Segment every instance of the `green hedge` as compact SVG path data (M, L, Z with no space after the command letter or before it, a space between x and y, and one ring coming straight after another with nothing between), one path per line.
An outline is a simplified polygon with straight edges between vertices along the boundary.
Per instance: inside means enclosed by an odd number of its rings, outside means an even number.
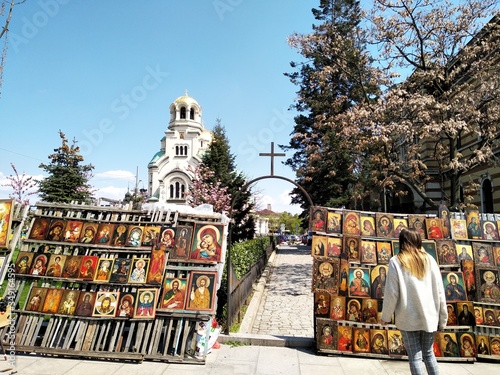
M231 251L231 262L236 275L240 280L265 253L270 243L270 237L260 237L247 241L233 244Z

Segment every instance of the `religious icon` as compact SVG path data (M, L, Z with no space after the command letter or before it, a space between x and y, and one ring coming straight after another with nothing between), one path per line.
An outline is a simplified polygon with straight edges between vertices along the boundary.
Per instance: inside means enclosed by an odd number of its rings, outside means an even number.
M131 270L128 281L130 283L135 283L142 284L146 282L146 276L148 272L150 262L150 258L146 258L134 257L131 263Z
M128 246L137 247L141 246L144 227L140 226L130 226L128 230L127 238L126 243L125 245Z
M471 260L461 260L461 267L463 275L468 301L475 301L477 292L475 275L474 266L474 262Z
M393 253L394 256L398 254L399 252L400 247L399 240L393 240L391 242ZM433 241L433 243L435 247L435 243Z
M343 259L341 259L340 264L340 271L339 282L338 295L341 296L347 296L348 294L348 282L349 264L347 260Z
M393 215L384 213L376 213L376 221L377 227L376 231L378 237L388 238L392 238L394 237L394 233L393 222L394 218Z
M78 299L80 291L71 289L69 290L65 290L62 296L60 304L58 310L58 314L67 315L72 315L74 314Z
M127 233L128 229L127 225L121 224L117 224L113 232L111 243L112 246L125 246L127 241Z
M169 252L169 260L182 260L184 261L188 259L190 250L192 246L193 228L192 226L183 226L179 225L176 229L175 244L173 250Z
M456 303L457 311L458 316L457 314L458 325L465 326L474 326L476 325L475 321L474 312L474 307L472 302L458 302Z
M192 271L189 278L189 286L187 291L188 295L187 294L186 310L210 311L214 311L215 305L215 299L217 276L217 272L212 272L208 271L204 272L198 271Z
M326 209L324 209L320 207L311 207L310 212L310 221L309 230L316 232L325 232L326 226L326 219L327 213Z
M342 214L337 212L328 211L327 214L327 228L326 232L329 233L335 233L340 234L342 231Z
M466 240L468 239L467 228L467 224L465 219L456 219L452 218L450 221L452 238L456 240Z
M56 314L58 311L59 305L61 301L64 290L62 289L53 288L49 288L45 298L41 312L46 313Z
M362 300L362 314L361 314L363 322L373 324L377 324L379 320L378 317L378 301L375 299L365 298L363 299Z
M449 303L449 301L446 305L448 314L448 317L446 325L449 326L455 326L458 324L458 320L456 311L456 307L455 303Z
M134 311L134 318L147 319L154 319L156 312L156 302L158 289L154 288L149 288L147 289L138 289L136 299L136 303Z
M42 218L38 217L34 221L29 234L28 238L34 240L44 240L49 231L50 219L46 218Z
M189 257L190 260L209 262L220 262L222 258L222 243L224 236L224 226L217 224L202 224L196 223L194 230L192 250Z
M353 352L356 353L370 353L370 329L364 328L353 328Z
M466 292L464 287L463 278L462 272L455 272L441 271L445 292L445 297L447 302L462 301L467 301L467 297Z
M59 242L63 241L64 237L64 231L66 224L66 222L62 220L57 219L53 219L55 220L52 220L49 229L49 231L46 238L48 241L54 241Z
M329 313L330 309L330 293L324 291L320 291L318 292L314 292L314 303L315 307L314 312L315 317L321 317L328 318Z
M474 254L473 258L476 265L480 267L485 266L495 268L495 263L493 257L493 250L491 244L487 243L473 242L472 246Z
M339 351L348 352L352 352L352 328L348 326L339 326L341 325L337 326L338 338L337 348Z
M500 247L495 246L492 248L494 260L495 261L495 265L499 268L500 268Z
M79 240L80 243L85 243L92 244L94 243L98 228L98 224L96 223L85 223L82 228L82 232L80 237Z
M127 283L130 271L131 259L127 258L115 258L114 261L111 273L109 280L110 283Z
M347 303L346 320L358 322L362 322L361 301L363 300L361 299L348 298Z
M62 268L62 273L61 277L66 278L78 279L80 276L80 272L81 264L83 257L84 256L74 255L72 256L67 256L63 269Z
M95 274L97 267L99 257L95 256L85 255L87 256L83 256L81 264L80 273L80 278L84 280L94 280Z
M163 293L160 302L159 308L167 310L182 310L184 309L186 294L187 296L187 280L183 278L168 278L166 277L164 281Z
M499 273L498 269L487 269L478 267L475 271L477 280L476 284L477 288L477 292L478 302L495 303L500 303L500 294Z
M44 301L47 293L49 289L47 288L37 287L33 287L27 300L26 301L25 310L28 311L40 312L43 306Z
M438 208L438 217L442 220L442 224L443 238L447 239L451 238L451 229L450 212L448 208L445 204L440 204Z
M160 285L162 283L164 270L166 265L167 253L166 255L167 250L164 243L158 242L156 245L152 246L150 266L149 269L146 282L149 284L156 284Z
M481 239L482 237L482 233L480 223L479 215L479 211L477 210L468 210L465 215L466 216L466 220L468 237L470 239Z
M311 248L311 255L314 257L324 257L327 255L328 237L323 235L313 235L312 239Z
M485 308L487 307L483 308L483 314L484 316L483 325L494 326L498 325L497 324L495 315L495 311L491 308Z
M329 257L340 257L342 253L342 238L338 237L329 237L331 236L327 237L327 254L325 254Z
M394 225L394 232L393 236L396 238L399 238L399 236L402 230L408 228L408 223L407 219L401 218L394 218L393 227Z
M142 246L146 247L149 246L153 246L159 239L161 230L161 226L157 225L146 225L144 229L142 240Z
M414 215L410 214L408 217L408 227L417 230L420 235L422 239L426 239L425 224L426 215Z
M135 294L131 293L127 293L120 296L119 302L116 315L118 317L132 318L134 314L134 310Z
M329 349L333 350L336 349L337 341L337 332L336 325L331 322L330 320L326 319L319 318L316 320L317 340L317 345L319 349Z
M313 292L319 291L323 291L335 294L337 294L338 290L339 280L339 265L340 261L339 258L314 258L313 263Z
M499 240L499 235L497 226L496 221L483 220L481 221L482 231L482 237L484 240L495 241Z
M490 339L490 355L498 357L499 355L500 357L500 339L499 337L491 336Z
M345 235L358 236L361 234L360 221L360 217L359 213L351 211L350 212L346 212L344 213L343 222L343 234Z
M96 295L92 316L97 317L114 317L117 309L120 292L116 292L98 291Z
M371 271L371 290L372 294L371 297L377 299L383 299L385 291L385 286L387 278L388 266L384 265L376 265Z
M95 237L95 244L100 245L110 245L111 243L112 237L114 230L114 226L113 224L105 223L101 223L98 227L96 236Z
M109 281L114 260L111 258L99 258L97 267L97 271L95 275L94 281L98 281L107 282Z
M14 269L15 274L29 274L34 255L34 253L32 252L24 251L20 251L18 254Z
M443 226L442 219L438 218L427 218L425 221L426 226L427 238L430 239L442 239L444 238L443 231Z
M402 356L406 355L406 350L403 343L401 332L398 330L388 330L387 333L389 353L390 356Z
M46 272L47 269L48 257L46 254L40 254L35 257L33 261L29 272L31 275L38 276L44 276Z
M460 263L465 260L473 260L473 250L471 245L466 244L457 242L456 244L455 242L455 250L457 254L457 259L459 263Z
M361 240L361 249L360 260L362 264L370 265L374 265L377 264L376 251L376 242L372 241L367 241L363 240L362 242Z
M79 296L74 315L79 316L88 316L86 317L92 316L93 308L94 306L96 293L94 292L90 292L82 291Z
M346 307L345 302L346 304L346 299L345 297L337 296L332 296L331 298L330 315L329 314L330 319L337 320L344 320L346 311L345 312Z
M477 335L476 338L476 342L477 346L476 348L476 352L479 358L482 355L490 355L489 337L484 335Z
M371 290L369 280L369 268L354 268L349 270L350 271L349 276L350 283L349 284L349 297L370 297L371 293L370 292Z
M373 329L370 331L371 341L370 343L371 347L371 353L378 354L389 354L387 334L386 330L377 329Z
M439 263L436 246L436 242L434 241L422 241L422 246L426 252L434 258L439 265Z
M374 237L376 236L376 232L375 227L376 227L375 222L375 218L372 216L363 216L363 214L360 218L361 224L361 235L364 236Z
M375 244L377 244L377 263L380 264L388 264L390 259L392 256L392 247L390 242L379 241Z
M349 262L355 263L359 263L360 261L360 254L359 250L360 242L360 238L358 237L348 236L344 236L343 239L344 243L343 248L344 253Z
M66 224L64 234L64 241L67 242L78 242L82 231L83 222L70 220L66 222Z
M66 255L56 254L51 254L46 272L46 276L53 277L61 277L63 268L67 257Z
M444 357L460 357L458 342L457 344L456 333L454 332L448 332L444 333L440 332L435 333L439 336L440 349Z
M456 252L455 246L451 240L436 240L436 248L438 256L440 266L458 266L459 264L458 258Z

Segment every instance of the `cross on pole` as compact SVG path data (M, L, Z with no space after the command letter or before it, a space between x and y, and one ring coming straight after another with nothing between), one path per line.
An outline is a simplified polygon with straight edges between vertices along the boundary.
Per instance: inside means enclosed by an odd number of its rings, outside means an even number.
M286 156L286 154L284 153L274 153L274 142L271 142L271 152L269 153L259 153L259 156L270 156L271 158L271 174L269 175L273 176L274 174L274 157L279 156Z

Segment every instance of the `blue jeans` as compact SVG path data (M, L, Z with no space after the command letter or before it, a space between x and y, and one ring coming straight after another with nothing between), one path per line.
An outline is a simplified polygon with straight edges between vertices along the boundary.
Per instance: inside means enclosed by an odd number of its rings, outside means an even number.
M403 342L407 352L408 356L411 373L413 375L425 375L424 364L428 374L431 375L439 375L439 369L433 350L434 332L416 331L401 331Z

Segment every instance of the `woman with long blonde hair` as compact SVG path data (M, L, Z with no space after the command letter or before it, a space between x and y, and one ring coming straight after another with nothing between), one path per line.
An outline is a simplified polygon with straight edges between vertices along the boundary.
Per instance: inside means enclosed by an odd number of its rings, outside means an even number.
M447 313L444 289L440 271L436 261L422 247L422 240L418 231L414 229L403 229L399 236L400 249L399 253L391 258L389 265L382 310L381 323L385 325L391 322L394 314L396 327L401 331L408 356L412 375L418 375L425 374L424 363L428 374L439 375L439 368L433 351L434 331L443 329L446 325L447 319Z

